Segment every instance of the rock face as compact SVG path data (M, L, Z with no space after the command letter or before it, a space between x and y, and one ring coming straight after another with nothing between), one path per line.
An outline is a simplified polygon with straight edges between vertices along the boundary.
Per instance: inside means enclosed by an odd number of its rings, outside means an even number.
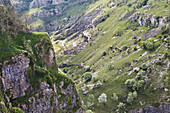
M11 95L13 99L16 98L21 97L25 95L25 92L30 86L27 76L26 76L29 65L30 60L27 58L22 54L18 55L20 56L16 56L12 57L12 60L5 61L3 65L2 66L2 78L3 84L5 91L9 91L10 93L10 97ZM13 62L13 64L9 64L12 62Z
M39 6L47 6L49 4L56 5L62 3L67 3L71 1L69 0L65 1L67 0L33 0L30 5L30 8L33 8Z
M150 14L146 14L137 12L138 13L136 13L130 17L130 19L135 20L139 23L140 26L149 26L151 24L155 26L161 25L160 26L166 25L164 24L170 20L170 16L158 16Z
M132 113L169 113L170 111L170 104L168 103L159 103L161 104L157 107L147 106L143 107L143 109L138 110L134 110L130 112Z

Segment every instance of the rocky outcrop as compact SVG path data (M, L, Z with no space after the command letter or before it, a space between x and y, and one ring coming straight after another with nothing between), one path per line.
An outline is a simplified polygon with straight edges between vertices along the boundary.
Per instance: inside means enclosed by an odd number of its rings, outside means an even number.
M0 112L5 113L11 110L15 107L19 108L26 113L47 113L60 112L64 113L68 112L77 113L83 113L81 106L81 101L72 80L68 78L64 75L58 73L55 58L54 50L47 33L29 33L29 39L25 40L26 47L25 50L22 50L11 57L8 57L0 61L0 88L1 86L0 95Z
M158 103L161 104L157 107L150 106L146 106L139 110L134 110L129 113L169 113L170 111L170 103Z
M166 25L164 24L170 20L170 16L158 16L150 14L144 13L146 14L138 12L134 14L130 17L130 19L135 20L139 23L140 26L150 26L151 25L156 26L160 25L161 26Z
M41 82L40 91L39 93L35 94L35 96L30 97L27 104L19 104L19 107L25 112L31 113L29 112L38 113L47 113L59 112L65 113L71 111L75 112L79 111L79 113L81 113L83 112L81 108L79 107L78 108L77 110L72 110L75 106L80 106L81 102L76 100L81 98L75 96L74 87L72 84L68 85L69 86L65 89L61 89L61 93L62 94L57 96L57 90L58 90L55 86L54 92L46 82ZM60 100L61 96L62 95L66 95L64 100L62 101ZM64 85L64 83L65 82L61 81L62 85Z
M46 6L50 4L55 5L62 3L67 3L71 1L69 0L33 0L30 5L30 8L33 8L39 6Z
M2 79L1 77L3 84L4 90L9 93L8 97L12 98L15 99L13 98L18 98L24 96L26 94L26 90L30 87L30 83L29 82L26 73L27 75L27 71L29 66L30 60L27 58L22 54L18 55L20 56L15 56L10 60L5 61L2 66ZM31 88L30 89L31 91Z

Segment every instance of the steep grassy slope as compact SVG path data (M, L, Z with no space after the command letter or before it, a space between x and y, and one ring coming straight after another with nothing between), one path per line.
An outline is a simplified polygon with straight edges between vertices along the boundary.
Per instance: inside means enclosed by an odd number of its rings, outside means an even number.
M118 111L121 112L129 112L135 109L140 109L144 106L152 105L157 108L160 104L169 102L169 77L170 69L169 71L170 55L169 44L170 39L169 35L170 31L169 24L170 17L169 6L169 0L130 0L126 1L124 0L120 1L116 0L100 0L89 6L89 8L83 17L75 24L61 33L56 34L51 37L53 40L53 44L57 54L57 62L64 72L69 74L75 80L81 96L84 102L84 110L90 109L94 112L99 113L109 113ZM107 95L107 102L104 104L99 103L98 98L103 92ZM89 71L92 73L92 77L98 75L97 80L84 80L87 78L83 74ZM99 10L99 13L89 22L87 22L89 18L90 12L92 15ZM118 96L118 100L110 99L114 97L114 93ZM129 93L134 92L137 91L137 97ZM83 27L81 27L81 21L87 24ZM123 106L117 106L121 101ZM127 82L132 81L134 82Z

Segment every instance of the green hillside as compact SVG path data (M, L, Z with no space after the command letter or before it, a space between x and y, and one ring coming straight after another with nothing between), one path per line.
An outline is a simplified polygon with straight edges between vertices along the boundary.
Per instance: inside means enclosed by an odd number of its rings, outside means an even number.
M126 112L130 112L131 110L140 109L145 106L150 106L159 107L160 103L169 103L169 91L170 87L169 82L169 77L170 70L169 66L170 60L170 48L169 50L170 39L169 35L170 31L169 23L170 17L170 4L168 0L99 0L89 6L88 10L85 13L76 23L69 28L67 28L60 33L55 33L51 38L53 42L53 45L56 51L57 63L62 70L75 80L79 92L84 103L83 105L84 111L91 110L96 113ZM98 102L98 98L103 93L107 94L107 102L103 104ZM99 13L95 14L98 10Z

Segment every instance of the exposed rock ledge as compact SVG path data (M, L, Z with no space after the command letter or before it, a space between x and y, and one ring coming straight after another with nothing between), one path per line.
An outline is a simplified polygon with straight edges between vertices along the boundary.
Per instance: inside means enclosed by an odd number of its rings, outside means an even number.
M141 109L137 110L133 110L129 113L170 113L170 103L159 103L161 104L157 107L150 106L146 106Z

